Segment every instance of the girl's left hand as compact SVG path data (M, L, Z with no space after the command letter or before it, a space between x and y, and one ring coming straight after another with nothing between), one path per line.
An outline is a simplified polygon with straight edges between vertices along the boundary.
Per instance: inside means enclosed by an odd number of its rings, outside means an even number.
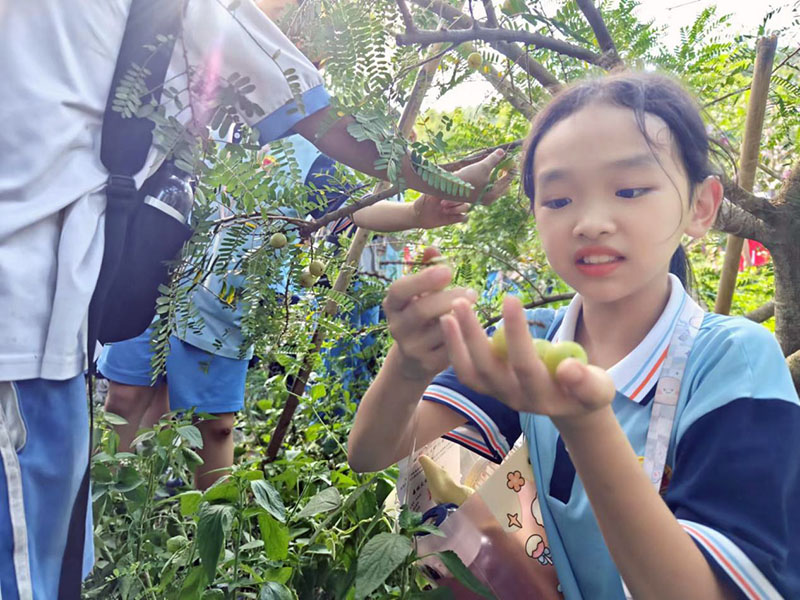
M452 314L444 315L440 319L450 360L461 382L478 392L492 396L517 411L535 413L550 416L557 427L579 424L584 418L610 405L616 393L614 383L606 371L596 366L585 365L574 359L566 359L559 364L555 378L551 377L544 363L539 359L533 344L524 310L518 299L509 296L505 299L503 308L504 326L508 352L508 360L499 359L492 351L490 341L469 304L460 300L454 301Z

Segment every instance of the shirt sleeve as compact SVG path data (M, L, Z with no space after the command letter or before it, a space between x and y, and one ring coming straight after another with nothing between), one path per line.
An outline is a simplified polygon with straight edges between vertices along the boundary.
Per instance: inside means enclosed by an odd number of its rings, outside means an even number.
M438 375L428 387L423 395L423 400L440 403L467 418L467 424L442 436L494 462L501 463L522 433L519 413L504 404L495 398L479 393L460 382L454 370L450 367ZM544 337L554 319L555 311L548 309L536 309L526 311L532 337ZM493 335L497 328L493 326L486 329L489 336Z
M719 576L731 584L742 598L800 598L800 406L781 352L773 336L760 325L752 324L708 339L695 359L704 363L701 372L690 381L691 394L679 426L672 479L665 496L665 501Z
M217 0L189 0L183 22L183 39L189 64L198 77L206 88L203 100L212 106L219 92L213 83L220 78L228 80L235 73L250 80L243 89L247 90L247 97L258 109L242 110L242 118L260 132L259 142L265 143L286 135L299 120L329 105L330 98L323 85L321 75L313 65L251 0L244 0L232 11L225 6L230 3Z

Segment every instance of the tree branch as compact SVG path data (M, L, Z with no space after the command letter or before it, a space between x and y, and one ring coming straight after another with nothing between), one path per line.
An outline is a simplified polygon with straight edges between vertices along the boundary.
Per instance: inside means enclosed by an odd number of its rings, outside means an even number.
M763 305L745 314L745 318L758 323L763 323L775 315L775 303L773 299Z
M528 303L524 305L524 309L530 309L560 301L572 299L576 293L572 292L570 293L565 293L552 296L545 296L537 300ZM496 315L489 318L482 326L487 327L501 320L502 315Z
M396 0L399 9L403 19L406 31L413 32L418 31L414 23L413 18L407 5L405 0Z
M486 22L489 27L493 28L497 28L499 25L497 19L492 0L483 0L483 3L487 19Z
M551 93L557 92L562 86L558 79L540 63L531 57L521 48L512 43L504 42L496 42L494 46L498 51L506 56L530 76L534 78ZM473 25L473 21L469 16L462 13L457 9L441 0L410 0L415 4L432 12L449 21L451 29L470 29Z
M724 188L724 196L733 204L768 224L773 224L778 212L776 206L771 203L768 199L749 192L741 187L736 183L723 175L722 181Z
M429 45L442 42L461 43L468 41L481 40L488 42L519 42L541 48L549 49L561 54L582 60L605 68L607 64L602 56L578 46L553 38L539 34L526 31L515 31L503 29L491 29L478 26L465 30L448 30L438 31L422 30L396 35L397 45L410 45L414 44Z
M607 62L609 68L623 66L623 63L619 57L617 49L600 12L593 3L592 0L575 0L578 6L590 25Z
M518 140L479 150L463 158L452 162L439 165L442 169L452 172L480 161L498 149L502 149L507 152L521 146L524 140Z
M789 369L796 388L800 394L800 349L786 358L786 362Z
M714 229L741 237L755 240L769 247L770 243L769 229L766 224L757 217L730 202L726 198L721 206L714 225Z

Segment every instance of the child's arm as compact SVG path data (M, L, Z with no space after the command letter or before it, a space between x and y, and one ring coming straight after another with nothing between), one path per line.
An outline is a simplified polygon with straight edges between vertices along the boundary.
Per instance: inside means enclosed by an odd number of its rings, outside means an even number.
M358 227L380 232L392 232L418 228L429 229L467 221L466 212L470 205L466 203L458 203L425 194L412 203L408 202L396 202L389 200L380 201L373 205L360 210L353 214L353 220Z
M493 354L483 329L469 306L461 300L454 301L454 314L442 317L443 331L451 360L460 380L471 388L494 396L518 411L548 415L559 430L587 495L614 562L635 598L681 599L690 598L719 599L731 597L703 555L650 483L611 408L615 390L613 382L604 370L568 359L559 365L554 382L533 347L524 313L518 300L508 297L504 305L504 326L508 350L508 361L501 360Z
M388 467L409 454L416 437L416 446L421 447L465 422L464 417L444 406L430 402L420 402L423 393L435 375L446 367L448 362L438 318L450 311L453 299L464 298L471 302L477 298L474 291L461 288L445 290L452 277L449 267L435 266L394 282L388 290L384 305L390 330L396 342L390 351L379 374L362 399L348 441L348 461L355 471L373 471ZM428 260L436 253L429 248L422 258Z
M302 119L294 125L294 130L310 141L326 155L359 171L382 179L386 179L386 172L375 170L374 163L379 157L375 144L368 140L359 142L347 132L347 126L355 120L350 115L337 120L327 129L323 131L323 125L331 107L326 107ZM403 158L402 177L410 188L450 200L489 203L501 195L510 180L510 175L494 184L491 189L484 193L494 167L504 158L505 154L502 150L498 150L479 162L457 171L455 175L474 186L469 197L449 196L425 183L413 168L409 155ZM321 135L316 137L321 130Z

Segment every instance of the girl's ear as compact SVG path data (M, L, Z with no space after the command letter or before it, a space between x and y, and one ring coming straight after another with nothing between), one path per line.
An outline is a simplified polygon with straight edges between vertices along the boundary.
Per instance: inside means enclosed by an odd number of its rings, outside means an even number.
M707 177L694 191L694 200L689 217L690 221L685 231L686 234L696 238L702 237L713 225L718 211L722 201L724 192L722 184L718 178L712 175Z

